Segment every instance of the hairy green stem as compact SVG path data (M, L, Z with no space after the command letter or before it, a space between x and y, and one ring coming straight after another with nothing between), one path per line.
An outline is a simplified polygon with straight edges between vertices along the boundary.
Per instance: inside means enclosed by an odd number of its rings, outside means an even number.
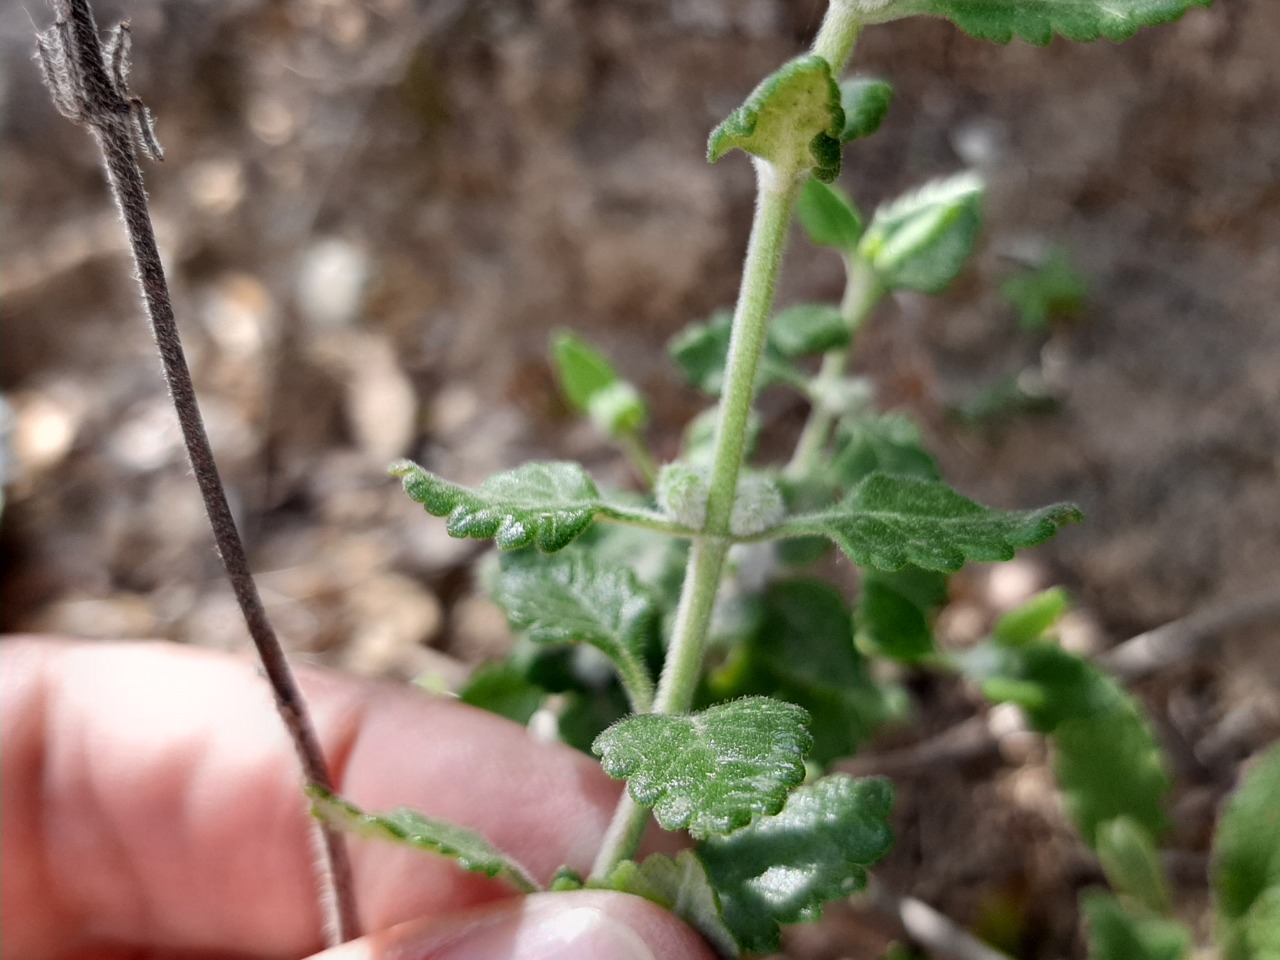
M853 3L843 0L831 0L821 28L812 45L812 53L824 58L831 67L832 75L838 78L843 71L850 57L863 24Z
M671 641L654 701L653 712L663 714L682 713L690 709L701 670L706 637L730 542L730 525L738 477L743 463L749 418L792 207L802 182L796 171L778 171L764 161L757 161L758 195L735 315L719 412L704 535L694 540L691 547ZM593 866L592 877L602 879L622 860L634 856L648 820L648 812L624 793Z
M885 291L868 264L853 253L846 258L847 278L841 304L842 317L850 332L850 343L844 347L830 351L825 355L811 394L813 404L790 461L783 472L790 478L803 477L814 469L821 457L829 435L839 416L838 412L824 405L825 388L838 382L845 374L858 335L868 316L882 298Z

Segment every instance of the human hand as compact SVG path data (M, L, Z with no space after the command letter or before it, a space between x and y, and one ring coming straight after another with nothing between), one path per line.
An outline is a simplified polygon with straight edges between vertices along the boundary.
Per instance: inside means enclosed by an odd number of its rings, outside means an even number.
M8 960L301 957L319 949L321 938L308 818L294 758L263 681L245 658L161 643L107 644L12 638L0 642L0 851L0 953ZM586 872L619 793L590 759L562 746L538 744L509 721L413 689L304 669L299 677L339 790L370 810L403 805L474 828L545 880L562 863ZM352 841L356 896L368 936L321 954L315 960L491 960L712 960L699 937L669 914L639 898L599 891L511 898L506 888L436 857L377 842Z

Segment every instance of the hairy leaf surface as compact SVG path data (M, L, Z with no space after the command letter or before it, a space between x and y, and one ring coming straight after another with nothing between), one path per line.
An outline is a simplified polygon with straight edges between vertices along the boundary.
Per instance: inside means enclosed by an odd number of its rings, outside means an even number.
M794 790L781 813L756 820L730 836L707 839L696 849L719 896L725 920L745 952L769 952L779 945L779 925L818 918L825 903L851 895L866 886L866 868L881 858L892 844L892 832L886 820L893 800L893 788L886 779L858 779L835 774Z
M539 645L585 643L597 648L612 661L637 710L647 710L652 699L653 685L644 661L645 650L657 625L657 608L634 574L626 568L601 566L590 553L579 553L506 565L492 582L491 597L506 613L512 628Z
M763 80L742 105L713 130L708 140L708 160L714 163L731 149L741 149L770 163L789 174L812 168L814 177L825 182L834 181L840 170L840 136L845 124L840 92L827 61L813 54L793 59Z
M604 500L594 481L579 464L568 462L534 462L490 477L477 488L468 488L450 482L409 461L399 461L390 468L391 475L401 478L406 492L434 516L446 517L446 529L452 537L494 540L505 551L533 545L548 553L562 549L590 528L595 518L599 516L660 528L664 520L651 512ZM670 527L671 532L681 536L690 533Z
M966 173L929 183L878 209L859 244L858 252L871 265L882 282L891 289L905 289L934 294L939 293L955 279L970 254L981 220L982 180L974 174Z
M867 7L868 22L884 22L912 15L930 15L949 19L965 32L979 39L1005 43L1016 37L1038 45L1048 44L1056 33L1073 41L1090 42L1103 38L1119 42L1130 37L1142 27L1170 22L1194 6L1207 6L1211 0L893 0L871 3L862 0L858 5Z
M855 564L891 572L909 564L932 570L952 572L968 561L1009 560L1017 548L1033 546L1051 537L1061 525L1082 519L1079 509L1069 504L1059 504L1037 510L1009 512L989 508L971 501L939 482L903 476L871 474L833 508L819 513L796 515L775 530L779 536L820 533L830 537Z
M449 857L466 870L505 880L521 892L536 892L540 887L523 866L494 847L476 831L445 821L430 818L408 808L398 808L383 814L368 813L341 797L315 787L307 787L307 793L312 802L313 815L336 827L362 836L381 839Z
M643 807L652 807L657 820L668 830L686 829L696 838L725 833L744 827L755 815L775 813L783 807L789 789L804 780L804 756L812 742L807 729L809 716L801 707L766 697L749 697L711 707L693 715L638 715L624 718L600 735L592 746L607 773L617 779L626 778L632 798Z

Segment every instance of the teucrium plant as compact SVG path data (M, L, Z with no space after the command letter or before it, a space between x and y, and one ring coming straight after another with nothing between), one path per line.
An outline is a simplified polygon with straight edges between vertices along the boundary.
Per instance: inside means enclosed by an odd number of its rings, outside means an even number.
M606 492L576 463L530 463L467 489L406 461L393 466L409 495L446 521L450 535L494 540L508 554L489 573L490 590L518 637L510 659L479 671L462 698L523 720L539 709L554 712L562 738L597 753L607 773L628 783L588 878L561 870L553 889L593 886L631 891L677 911L725 955L776 948L780 925L817 917L824 902L857 892L889 844L890 784L820 773L900 709L901 695L871 679L868 657L944 665L931 633L932 616L946 595L946 575L971 560L1005 560L1080 517L1070 504L1010 513L981 505L945 486L909 417L875 411L872 385L849 374L859 333L876 306L895 291L940 292L961 272L979 230L983 183L969 172L933 181L884 204L868 219L836 184L846 144L875 132L889 107L891 87L878 79L839 80L862 28L913 15L944 16L975 37L993 40L1122 39L1141 26L1173 19L1200 0L834 0L812 49L769 75L709 136L710 162L741 150L753 158L758 190L737 305L678 336L671 353L691 381L717 399L715 412L691 425L681 458L658 469L643 440L648 408L640 394L598 350L568 332L556 335L553 360L565 398L626 452L648 489L643 495ZM999 625L994 639L963 664L994 699L1017 702L1058 747L1057 769L1073 813L1119 885L1145 889L1144 911L1163 907L1153 855L1167 782L1142 715L1113 682L1040 638L1060 608L1053 597ZM321 816L437 850L526 890L537 882L477 836L401 812L381 818L317 792ZM834 250L846 265L847 287L839 305L802 304L774 314L774 291L793 212L813 243ZM753 444L753 400L768 385L798 391L811 411L785 467L744 469ZM852 610L839 590L802 571L832 543L859 569L859 600ZM698 842L692 852L634 860L650 815L667 829L685 829ZM1264 895L1237 898L1232 916L1275 915ZM1088 907L1097 930L1117 923L1109 901Z

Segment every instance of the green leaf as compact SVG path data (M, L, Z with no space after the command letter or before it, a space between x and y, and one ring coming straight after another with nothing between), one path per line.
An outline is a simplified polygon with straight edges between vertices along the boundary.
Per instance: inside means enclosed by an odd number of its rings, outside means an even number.
M1150 833L1128 816L1122 816L1099 825L1096 833L1098 858L1113 890L1157 914L1168 914L1171 903L1167 879L1154 839Z
M606 772L616 779L626 778L632 798L643 807L652 807L660 825L669 830L685 829L699 838L742 828L757 814L775 814L784 804L789 789L804 780L804 756L812 742L807 730L808 714L798 706L765 697L750 697L722 704L693 715L638 715L624 718L600 735L592 746Z
M594 424L605 434L614 438L639 431L647 420L647 408L635 387L621 378L608 359L580 338L569 332L558 332L553 339L553 361L558 381L567 400L579 412L588 414Z
M1214 841L1212 874L1218 912L1225 920L1237 920L1245 915L1268 888L1280 888L1280 744L1272 747L1252 766L1228 804L1219 824Z
M839 174L841 146L839 138L845 123L839 90L826 60L813 54L792 60L761 82L744 103L711 132L708 143L708 158L713 164L731 149L740 149L764 160L787 175L811 168L814 177L825 182L832 182Z
M702 864L691 851L682 850L673 857L655 853L639 864L626 859L615 867L600 887L639 896L659 905L683 920L702 935L722 957L736 957L740 953L735 938L722 919L718 900Z
M1045 641L1015 647L984 644L970 651L960 662L981 684L984 694L995 702L1014 702L1025 710L1034 729L1052 736L1055 771L1068 809L1087 844L1096 846L1099 825L1119 817L1128 817L1154 837L1158 837L1168 825L1164 807L1171 785L1160 749L1138 703L1110 677L1088 661Z
M838 487L848 489L875 472L897 474L931 480L941 479L935 458L924 447L918 425L908 416L898 411L875 415L865 415L846 419L842 424L830 466L831 481Z
M1280 886L1270 886L1253 903L1248 912L1237 922L1227 929L1227 938L1224 956L1227 960L1274 960L1280 956Z
M933 294L939 293L955 279L970 254L981 220L982 180L974 173L965 173L929 183L878 209L860 243L857 253L870 264L882 282L890 289L907 289Z
M930 619L934 609L946 597L946 580L943 574L908 566L895 573L865 572L861 578L856 616L858 645L862 652L884 656L904 662L915 662L934 652L935 648Z
M811 176L803 187L797 202L797 216L809 239L817 245L832 247L847 253L855 250L863 232L862 217L853 203L844 192L837 187L828 185Z
M455 538L493 539L501 549L513 549L535 544L545 552L554 552L568 545L589 527L603 504L596 484L579 464L564 462L536 462L493 476L473 490L449 482L406 460L393 465L390 473L401 478L406 492L432 515L447 517L446 531Z
M477 668L459 692L459 699L465 703L505 717L524 726L541 705L546 696L546 691L531 682L521 668L507 659L483 664Z
M389 473L401 478L406 492L432 515L447 517L446 530L456 538L494 539L498 547L508 550L534 545L547 554L564 548L589 529L597 515L683 535L693 533L669 525L657 513L603 500L594 481L579 464L568 462L534 462L493 476L474 489L452 483L407 460L393 463Z
M540 645L585 643L599 650L613 663L637 710L647 710L652 700L653 684L643 657L657 626L658 610L630 569L600 566L591 555L579 552L572 555L506 564L491 586L491 597L505 612L512 628Z
M1007 278L1000 286L1000 295L1018 311L1020 328L1027 331L1043 330L1053 318L1079 314L1084 307L1089 287L1061 248L1054 248L1040 265Z
M887 112L893 93L892 85L884 81L871 78L849 78L840 82L841 103L845 116L845 123L839 138L842 143L869 136L879 128Z
M1128 908L1115 897L1105 893L1094 891L1081 894L1081 907L1087 923L1089 960L1180 960L1187 956L1191 943L1191 933L1181 924L1136 906Z
M775 536L789 536L820 533L830 537L855 564L891 572L909 564L932 570L952 573L968 561L1009 560L1017 549L1038 544L1053 535L1060 526L1083 518L1074 505L1060 504L1031 511L1005 512L974 503L939 482L878 473L870 475L834 507L824 512L796 516L774 529Z
M974 395L953 406L950 411L955 418L966 426L977 428L985 427L1017 415L1041 415L1056 412L1061 406L1060 398L1049 392L1038 369L1028 368L1022 371L999 377L982 386Z
M1192 6L1208 6L1210 0L890 0L886 3L859 1L856 6L868 7L866 23L884 22L912 15L930 15L948 19L975 38L1005 43L1016 37L1038 45L1048 44L1056 33L1070 40L1090 42L1103 38L1113 41L1126 40L1144 26L1157 25L1175 20Z
M768 333L769 339L783 356L793 358L822 353L848 345L851 335L838 307L825 304L801 304L779 312L772 320Z
M761 818L729 836L707 839L696 849L720 898L723 916L744 951L769 952L779 945L779 925L819 918L823 904L849 896L866 886L866 868L881 858L892 844L892 832L886 820L893 801L893 788L886 779L857 779L835 774L794 790L781 813Z
M668 353L692 385L713 396L718 395L722 387L724 371L732 328L732 310L718 310L704 322L690 324L675 335L668 345Z
M866 737L885 720L887 712L883 692L869 676L864 660L854 646L851 614L838 590L822 581L805 578L781 581L769 587L762 624L750 647L767 671L770 692L807 709L814 718L811 729L815 741L809 756L822 765L852 754Z
M332 826L361 836L381 839L450 857L466 870L504 880L521 892L530 893L541 889L526 868L494 847L476 831L450 822L428 818L408 808L398 808L383 814L367 813L346 799L314 786L308 786L305 791L312 802L312 814Z
M1056 587L1037 594L1020 606L1002 615L994 626L993 636L997 643L1011 647L1023 646L1041 638L1069 609L1070 597L1062 587Z
M1055 772L1068 809L1087 843L1096 845L1098 825L1121 816L1127 816L1157 837L1167 828L1168 821L1163 807L1171 787L1161 754L1143 717L1135 711L1070 720L1062 724L1053 735Z

